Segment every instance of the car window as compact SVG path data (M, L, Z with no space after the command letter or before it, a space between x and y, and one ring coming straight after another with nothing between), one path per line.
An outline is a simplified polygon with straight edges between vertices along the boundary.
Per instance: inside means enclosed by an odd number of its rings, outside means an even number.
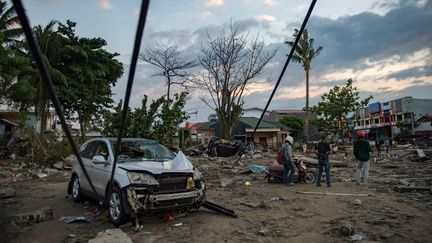
M99 141L94 141L89 143L82 148L80 152L81 157L89 159L92 159L95 154L99 144Z
M97 151L95 155L99 155L104 157L106 159L104 160L109 160L109 155L108 148L106 143L102 141L100 141L99 144Z
M122 142L122 144L118 159L119 162L146 161L160 161L160 162L174 159L176 155L170 150L164 146L158 143L154 142L143 141L137 140L139 141L130 141ZM111 147L115 148L115 143L113 142Z

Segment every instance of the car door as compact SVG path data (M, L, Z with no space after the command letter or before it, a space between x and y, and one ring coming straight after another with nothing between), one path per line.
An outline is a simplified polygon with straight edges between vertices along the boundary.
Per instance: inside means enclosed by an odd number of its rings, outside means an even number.
M109 153L108 145L106 141L100 140L97 144L96 152L95 152L94 156L103 156L106 162L107 163L98 163L92 160L90 164L89 172L90 170L92 175L92 180L97 191L100 196L105 197L105 190L108 183L111 177L112 165L111 157Z
M80 154L86 170L89 176L92 181L92 183L94 183L94 179L93 178L91 169L92 159L98 147L99 142L97 141L93 141L85 144L81 149ZM87 192L86 194L92 195L93 193L89 183L86 178L83 171L79 170L78 176L80 180L80 185L83 191Z

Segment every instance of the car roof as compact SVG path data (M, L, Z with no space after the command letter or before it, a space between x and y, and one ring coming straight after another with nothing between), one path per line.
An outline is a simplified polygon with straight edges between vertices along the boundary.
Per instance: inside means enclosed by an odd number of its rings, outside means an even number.
M148 139L140 138L122 138L122 142L132 142L139 141L151 143L157 143L157 141ZM112 137L100 137L100 139L106 139L111 142L117 142L118 138Z

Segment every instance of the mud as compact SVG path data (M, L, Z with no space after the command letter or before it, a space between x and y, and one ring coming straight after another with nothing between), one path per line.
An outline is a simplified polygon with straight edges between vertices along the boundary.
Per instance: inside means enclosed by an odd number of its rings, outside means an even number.
M231 170L236 158L213 159L191 158L192 162L203 172L208 185L207 197L211 201L234 210L239 218L232 218L216 214L205 209L196 210L184 215L174 215L174 221L166 221L161 217L146 217L142 222L142 230L136 233L130 223L119 227L135 242L331 242L346 242L356 238L365 241L390 242L430 242L432 235L432 192L420 192L398 193L393 190L393 186L405 184L428 185L432 176L432 164L430 160L417 162L400 158L395 150L388 160L380 159L372 163L370 183L368 188L354 186L354 170L352 158L342 155L333 155L334 159L345 161L346 167L332 168L332 187L319 187L309 184L297 184L289 188L279 184L271 184L264 180L264 174L247 174L247 166L252 163L267 165L273 162L274 154L264 154L263 158L252 160L241 160L239 165ZM74 203L66 193L69 171L47 171L48 177L24 176L14 179L9 177L8 168L10 161L2 161L3 172L1 187L11 187L17 192L12 202L1 200L1 222L2 242L85 242L95 237L97 233L114 227L107 221L106 213L93 201ZM43 207L50 207L54 214L52 219L38 223L18 224L11 223L10 218L14 215L39 209ZM58 219L67 216L90 216L96 213L96 220L90 223L80 223L66 224ZM298 191L309 192L325 192L359 194L370 194L366 197L299 194ZM250 182L251 186L245 186L246 181Z

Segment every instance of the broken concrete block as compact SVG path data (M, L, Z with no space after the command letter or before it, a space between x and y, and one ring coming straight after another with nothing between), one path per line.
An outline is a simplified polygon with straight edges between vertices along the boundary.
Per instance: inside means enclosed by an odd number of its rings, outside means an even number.
M88 243L106 243L110 242L123 243L132 243L132 241L127 234L125 234L121 229L115 228L117 229L109 229L103 232L98 233L98 234L95 238L88 241Z
M38 223L40 222L49 220L53 218L53 212L52 208L48 207L44 207L35 211L18 214L11 217L11 221L15 223Z
M7 187L9 188L0 188L0 199L4 199L8 198L15 197L16 193L16 192L13 188Z

